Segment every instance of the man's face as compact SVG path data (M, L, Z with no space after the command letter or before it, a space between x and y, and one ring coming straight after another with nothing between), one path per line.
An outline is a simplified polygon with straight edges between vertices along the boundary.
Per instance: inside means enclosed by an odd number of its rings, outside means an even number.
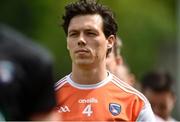
M144 93L146 97L147 97L151 104L153 110L155 114L163 118L163 119L167 119L169 117L174 106L175 100L175 96L173 96L173 94L169 91L156 92L152 90L147 88Z
M103 32L103 24L102 17L99 15L95 14L93 15L83 15L75 16L75 17L71 19L68 29L67 42L67 47L70 53L71 59L72 57L73 64L83 65L86 66L90 64L92 64L89 66L95 66L99 63L105 62L106 56L106 54L108 47L112 47L113 43L113 42L112 38L108 37L107 40Z

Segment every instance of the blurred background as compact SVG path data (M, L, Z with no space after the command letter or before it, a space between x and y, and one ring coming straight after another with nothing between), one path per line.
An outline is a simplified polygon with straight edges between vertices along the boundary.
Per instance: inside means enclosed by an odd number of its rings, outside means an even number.
M138 79L146 72L150 70L156 69L160 69L169 71L176 80L176 85L174 86L177 96L177 101L176 106L173 112L173 116L177 119L180 120L179 112L180 114L180 83L178 82L180 79L180 52L180 30L180 0L99 0L100 3L103 3L110 7L114 12L118 23L119 29L118 34L123 41L123 45L122 54L125 60L129 65L129 66ZM56 80L60 79L71 71L71 61L68 52L66 48L66 40L65 35L60 25L62 22L61 18L64 11L64 7L66 4L76 0L0 0L0 23L8 25L13 28L21 32L25 35L44 46L54 55L55 63L55 76Z

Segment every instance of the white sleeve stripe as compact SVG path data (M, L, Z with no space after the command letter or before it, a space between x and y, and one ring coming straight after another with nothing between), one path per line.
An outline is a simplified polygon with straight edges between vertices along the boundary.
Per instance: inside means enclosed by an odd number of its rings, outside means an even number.
M55 87L55 91L56 91L60 88L66 83L68 82L65 80L64 81L59 84L59 85Z
M132 91L137 93L139 95L137 96L141 96L143 99L143 100L149 103L146 97L140 92L131 86L127 83L123 81L122 81L115 76L113 76L113 79L117 79L115 80L121 85L125 87L130 90L132 90Z
M59 83L60 85L62 81L63 82L66 78L67 77L63 77L63 78L59 80L59 81L55 83L55 87L59 85Z
M145 104L149 104L149 103L145 96L141 93L132 87L128 85L122 81L118 79L115 79L113 76L112 82L125 91L136 95L142 99L145 103Z
M114 75L113 74L113 79L114 79L120 83L122 85L130 89L132 89L132 88L129 84L124 81L120 80L119 78Z
M124 81L121 80L114 75L113 74L113 79L117 81L118 83L124 87L126 87L126 88L131 90L133 91L140 92L138 91L134 88Z

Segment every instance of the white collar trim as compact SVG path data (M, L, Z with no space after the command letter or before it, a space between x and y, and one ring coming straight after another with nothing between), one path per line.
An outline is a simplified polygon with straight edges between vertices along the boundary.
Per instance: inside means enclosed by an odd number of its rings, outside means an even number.
M76 88L81 89L89 90L90 89L95 89L103 86L109 82L112 78L112 74L108 71L107 70L108 75L105 79L95 84L88 84L90 85L81 84L77 83L72 80L70 76L71 76L72 73L71 73L67 76L67 80L69 83L71 85Z

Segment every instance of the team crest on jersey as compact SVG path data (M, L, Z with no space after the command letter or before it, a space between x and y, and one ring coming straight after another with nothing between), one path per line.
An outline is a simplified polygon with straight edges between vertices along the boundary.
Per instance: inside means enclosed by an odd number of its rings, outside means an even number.
M114 103L110 103L109 106L109 110L111 113L111 114L115 116L120 114L121 110L121 106L118 104Z

